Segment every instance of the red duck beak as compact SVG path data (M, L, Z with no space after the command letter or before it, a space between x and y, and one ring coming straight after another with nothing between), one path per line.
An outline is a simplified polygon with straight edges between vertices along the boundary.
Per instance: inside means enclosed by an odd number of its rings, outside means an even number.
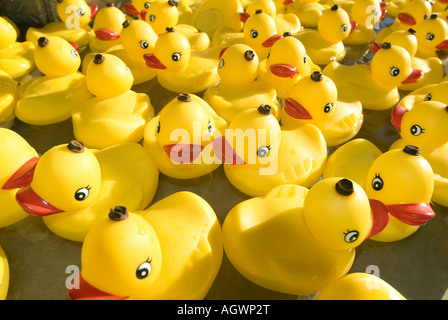
M403 81L402 82L403 85L408 84L414 83L418 82L418 80L423 74L423 72L422 71L417 69L413 69L410 75Z
M371 231L371 232L368 237L370 238L371 237L377 234L383 230L387 225L389 221L390 217L389 211L388 210L386 206L380 201L372 199L369 199L372 214L373 220L373 225Z
M90 13L90 18L92 21L95 17L99 9L99 6L95 4L94 4L90 6L91 14Z
M411 26L413 26L417 24L415 18L411 15L407 13L400 13L397 15L397 19L402 23Z
M38 157L34 157L29 160L16 171L6 182L3 186L2 189L6 190L10 190L24 187L28 186L32 181L34 174L35 168L39 159Z
M382 12L380 19L381 20L386 16L387 12L387 7L388 3L383 1L381 1L380 4L381 10L381 14Z
M178 164L183 163L192 163L201 153L204 147L202 145L186 144L172 144L170 145L164 145L163 148L168 156L171 160L173 162Z
M448 0L439 0L440 3L444 4L448 4Z
M166 65L165 67L162 62L156 58L153 54L144 54L143 57L147 66L151 68L158 69L166 69Z
M70 45L72 45L72 46L79 54L79 46L74 42L69 41Z
M41 217L63 212L64 211L55 207L46 201L36 194L30 185L20 189L16 194L16 199L18 203L29 215L34 216Z
M400 134L401 130L401 125L402 119L405 113L409 110L402 106L397 105L399 106L394 107L391 114L391 123L396 129Z
M219 57L220 60L221 58L225 52L229 47L227 47L223 48L220 52Z
M426 224L429 220L435 217L435 213L429 204L425 203L416 203L412 204L401 204L387 205L387 209L389 210L390 214L402 222L409 225L414 226L418 226Z
M250 16L251 15L246 12L242 13L240 13L240 18L241 22L246 23L247 20Z
M448 48L448 39L445 39L445 40L438 44L436 47L437 50L447 50Z
M375 54L377 52L381 49L382 45L381 43L376 41L372 41L371 45L370 46L370 51Z
M290 116L296 119L306 120L310 120L313 119L309 112L299 103L295 100L291 98L287 98L284 102L284 111Z
M73 288L67 290L67 296L69 300L122 300L127 298L121 297L109 294L98 289L94 287L86 281L80 274L72 283L72 285L75 283L79 284L79 287L72 286Z
M351 28L349 34L349 35L352 34L357 27L358 23L356 21L352 20L350 22Z
M286 6L295 2L295 0L284 0L283 2L283 6L284 4Z
M270 72L279 77L288 78L292 78L298 74L298 72L297 68L291 65L283 64L275 64L270 66Z
M139 16L140 14L140 12L130 3L126 3L125 2L124 7L125 12L131 15L135 16Z
M111 41L116 40L120 38L120 35L115 31L108 29L100 29L95 31L95 34L97 38L103 41Z
M263 42L262 45L263 47L268 48L272 47L272 46L275 42L281 38L282 38L282 36L278 34L275 34Z
M145 20L146 19L147 9L143 9L140 13L140 16L142 20Z
M216 157L221 160L221 162L228 164L245 164L244 160L240 158L236 152L228 142L225 138L224 135L223 137L214 139L213 144L214 152Z

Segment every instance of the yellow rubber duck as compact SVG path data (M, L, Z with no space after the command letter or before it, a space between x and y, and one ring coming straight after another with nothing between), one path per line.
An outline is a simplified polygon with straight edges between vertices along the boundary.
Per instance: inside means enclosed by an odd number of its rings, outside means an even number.
M19 101L18 90L18 86L17 82L13 79L4 71L0 70L0 127L5 128L10 128L13 126L15 118L15 109L18 99Z
M28 74L35 68L34 57L34 44L28 41L17 42L18 32L12 23L7 19L0 16L0 70L6 73L15 80L19 80Z
M312 73L310 77L304 77L300 79L290 93L289 97L285 100L281 120L282 125L300 126L307 123L311 123L320 129L329 147L340 145L348 141L358 134L363 122L363 112L361 103L356 98L340 100L336 86L332 80L318 71Z
M315 64L307 54L304 45L296 38L286 33L282 38L275 42L271 48L269 55L265 60L260 61L259 72L258 78L261 82L265 82L276 90L279 99L286 99L294 86L301 78L309 75L315 71L321 71L321 68Z
M323 69L322 73L332 79L335 83L338 89L338 94L346 95L355 94L365 109L374 110L385 110L394 107L400 99L400 95L397 87L401 85L417 82L422 74L421 70L413 69L410 54L403 48L399 46L392 46L389 42L382 43L382 48L375 53L369 65L364 64L344 65L335 61L330 63Z
M444 0L434 0L432 6L432 12L436 13L440 13L441 12L446 11L447 5L448 5L448 1Z
M142 20L145 21L147 16L148 10L152 4L157 1L151 0L134 0L129 3L124 3L123 6L125 12ZM186 24L190 23L194 12L198 4L202 3L202 0L175 0L177 8L179 9L179 23Z
M0 245L0 300L6 300L9 288L9 265L7 257L4 251Z
M28 144L28 142L17 133L9 129L4 128L0 128L0 139L2 148L4 151L0 157L1 164L0 171L0 198L3 208L0 218L0 228L8 226L22 220L27 217L26 213L18 204L15 199L16 193L19 188L29 185L31 182L36 164L39 159L39 157L35 149Z
M375 275L359 272L347 274L333 281L323 288L316 296L315 300L407 300L404 296L388 283Z
M356 24L350 20L348 13L337 5L333 5L331 8L323 11L321 16L318 21L317 30L308 28L304 29L297 34L298 39L302 42L306 49L307 54L309 55L312 61L318 65L324 66L333 61L341 61L346 56L346 50L343 42L356 27Z
M409 0L388 0L387 3L387 16L391 18L396 18L399 13L408 1Z
M58 0L56 6L56 10L59 20L51 22L40 28L31 27L27 29L26 36L26 40L35 44L40 37L56 36L60 37L67 41L75 43L81 50L89 44L89 41L91 28L89 24L94 18L98 10L98 5L94 4L89 6L84 0Z
M363 187L370 201L373 216L377 226L372 232L372 240L383 242L392 242L401 240L410 236L435 215L430 203L434 187L434 174L430 164L424 157L419 154L419 148L408 144L403 148L388 151L383 153L369 141L361 138L349 141L337 149L329 158L322 177L324 179L343 175L356 181Z
M214 141L215 154L224 162L224 170L227 178L234 187L245 194L251 196L259 196L263 195L276 186L288 183L311 187L320 177L325 165L327 154L327 145L321 131L315 125L307 124L298 127L290 126L280 126L277 119L271 112L271 107L267 105L262 105L257 109L253 108L243 111L236 116L230 124L223 137Z
M237 204L226 216L222 226L222 233L225 253L234 267L246 278L258 285L271 290L297 295L306 295L316 293L334 280L346 274L354 262L356 249L369 235L373 224L368 199L362 187L346 178L332 178L318 182L309 189L297 185L287 184L275 187L263 196L250 199Z
M123 61L116 56L109 54L96 54L88 65L86 72L86 84L93 97L73 108L72 113L73 132L76 139L83 142L87 148L100 149L126 142L138 142L142 140L145 125L154 115L154 109L147 94L132 91L133 77L129 69Z
M332 6L323 2L325 1L313 0L297 0L295 1L289 1L287 5L285 5L285 9L287 13L292 13L296 15L300 21L302 26L306 28L317 28L318 22L323 12Z
M153 53L144 55L147 67L158 70L157 79L161 86L170 91L178 93L198 93L206 89L219 81L218 69L220 48L214 47L201 51L192 51L190 43L186 36L172 28L167 28L166 32L160 35L155 45Z
M143 145L156 162L160 171L167 176L178 179L190 179L199 177L210 173L219 167L221 163L214 155L213 146L214 139L223 135L227 125L226 121L217 115L215 111L201 98L193 94L180 94L165 105L158 115L150 120L145 128Z
M448 190L448 167L445 160L448 159L448 136L445 132L445 125L448 118L448 114L446 94L448 83L443 83L432 87L430 91L426 96L425 101L415 103L410 110L400 105L395 107L392 112L391 121L394 126L400 134L401 138L396 141L391 145L390 149L402 148L403 144L412 144L418 147L421 151L422 156L430 163L434 171L434 189L431 201L448 207L448 199L446 191Z
M418 50L416 56L423 58L434 57L438 57L438 51L448 50L448 25L446 21L441 18L439 18L436 14L432 14L429 19L426 19L415 28L416 32L416 36L418 41Z
M93 224L105 215L108 209L120 203L135 211L145 209L153 199L157 188L159 172L155 163L139 143L124 143L100 150L91 150L85 147L81 142L74 140L69 143L55 146L43 154L35 168L34 176L30 185L19 190L16 195L17 201L27 213L33 216L43 217L43 221L52 232L63 238L74 241L82 242L86 234Z
M219 115L228 123L240 112L249 108L257 108L262 104L267 104L273 107L272 113L279 119L281 108L278 102L276 90L265 82L257 81L259 65L259 58L252 48L244 44L236 44L224 49L220 55L220 59L218 73L220 77L220 81L216 84L211 86L205 90L203 98L215 111Z
M126 207L120 206L110 210L109 216L102 219L88 233L82 247L81 256L82 269L78 280L79 288L68 289L68 299L79 300L199 300L204 299L215 279L221 266L223 251L221 227L213 208L202 198L191 192L182 191L173 194L159 201L146 210L139 212L128 212ZM117 237L123 240L117 242Z
M87 87L85 76L78 70L81 64L81 60L78 51L67 41L62 38L56 36L40 37L36 43L36 47L34 55L36 66L43 76L33 77L23 82L18 88L19 98L15 109L16 117L25 123L35 125L48 125L58 123L70 119L73 108L79 104L83 103L92 97Z

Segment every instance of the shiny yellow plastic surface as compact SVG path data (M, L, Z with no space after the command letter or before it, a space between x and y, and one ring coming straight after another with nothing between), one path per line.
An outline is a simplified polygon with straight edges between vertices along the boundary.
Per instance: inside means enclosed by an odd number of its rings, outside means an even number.
M354 1L350 11L347 11L352 21L354 21L357 23L356 27L352 33L345 39L343 41L345 45L359 45L366 44L373 40L375 36L375 28L374 24L380 21L380 19L382 12L379 0L357 0L359 1Z
M416 32L416 36L418 41L418 47L417 56L423 58L434 57L438 57L437 52L439 50L446 50L447 46L448 38L448 25L446 21L439 17L434 18L430 18L423 21L415 28ZM443 49L438 47L443 44Z
M0 300L4 300L6 299L9 287L9 266L7 258L3 249L0 246Z
M90 33L89 47L92 52L104 52L110 48L122 42L119 36L123 28L122 23L127 19L132 19L128 16L126 16L124 12L115 6L112 5L101 8L96 15L94 21L92 29ZM110 32L116 36L111 39L104 40L96 36L96 31L103 30L107 32Z
M0 70L0 126L4 125L15 118L15 109L17 102L19 98L18 93L18 85L16 81L12 79L9 75L4 72Z
M178 23L179 17L179 12L177 7L175 3L163 0L157 0L153 1L147 10L145 17L145 21L151 26L157 35L164 33L167 27L174 27Z
M18 35L16 30L12 24L6 19L4 17L0 17L0 32L1 36L0 45L0 49L3 49L11 45L15 42L16 42Z

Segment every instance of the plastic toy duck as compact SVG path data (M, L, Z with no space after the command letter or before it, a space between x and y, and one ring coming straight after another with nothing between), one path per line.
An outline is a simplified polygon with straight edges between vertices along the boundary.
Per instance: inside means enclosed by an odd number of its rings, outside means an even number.
M166 32L160 35L155 45L153 53L144 55L147 67L158 70L157 78L160 85L170 91L178 93L197 93L203 91L219 81L218 71L220 47L212 47L203 51L192 51L190 43L186 36L172 28L167 28Z
M92 52L99 53L104 52L116 45L120 44L120 34L123 28L124 21L131 18L126 16L124 12L123 12L112 4L107 4L107 6L100 9L97 13L95 17L92 29L90 33L89 47Z
M124 3L123 6L125 12L142 20L145 21L147 16L148 10L152 4L157 1L151 0L135 0L130 3ZM179 15L178 22L184 24L190 24L194 11L198 4L203 2L200 0L178 0L176 5L179 11Z
M441 18L439 18L436 14L432 14L429 19L426 19L415 28L418 45L418 50L416 56L423 58L434 57L438 57L438 51L448 50L448 25L446 21Z
M318 182L309 189L300 186L288 184L275 187L262 197L256 197L237 204L226 216L222 226L222 233L225 253L234 267L245 277L256 284L271 290L297 295L304 295L316 293L334 280L346 274L353 264L356 248L369 236L373 224L368 199L362 187L348 179L342 178L332 178Z
M0 70L6 73L15 80L18 80L26 75L35 68L34 57L34 46L30 41L18 42L16 41L18 36L17 30L11 22L0 16Z
M6 73L0 69L0 127L5 128L11 128L13 125L15 117L15 109L18 99L19 101L18 90L18 86L17 82L13 79Z
M26 218L27 214L17 203L15 199L16 193L19 188L26 186L31 182L35 166L39 159L37 153L34 148L29 145L28 142L17 133L9 129L4 128L0 128L0 140L3 151L0 157L1 164L0 171L0 199L3 208L0 217L0 228L8 226Z
M96 221L103 217L109 208L121 203L136 211L145 209L153 199L157 188L159 172L156 165L140 144L134 143L121 144L101 150L91 150L87 148L80 142L74 140L67 144L57 145L44 153L35 167L34 176L30 185L22 188L16 194L16 200L29 215L43 217L44 222L51 231L62 238L74 241L82 242L87 232Z
M334 280L322 289L316 296L315 300L407 300L404 296L388 283L382 279L372 274L357 272L359 273L351 273Z
M338 89L338 93L344 95L355 94L365 109L374 110L385 110L394 107L400 99L400 95L397 86L417 82L421 76L422 72L416 69L412 69L411 62L411 57L405 49L399 46L392 46L389 42L382 43L382 48L375 53L369 65L364 64L344 65L335 61L330 63L323 69L322 73L332 79L335 83Z
M228 123L240 112L249 108L257 108L262 104L267 104L273 107L272 113L279 119L281 108L278 102L276 92L274 88L263 82L257 80L259 64L259 59L256 53L249 46L242 44L236 44L222 50L221 54L218 72L220 79L218 83L206 89L203 96L204 100Z
M408 145L403 148L392 150L382 153L377 147L367 140L361 139L356 139L348 142L337 149L328 159L322 178L334 177L343 175L358 180L369 198L373 216L377 226L371 239L376 241L391 242L405 239L413 234L424 224L436 215L429 204L431 199L434 187L434 173L428 161L420 155L417 147Z
M88 233L82 247L81 256L81 271L79 280L79 288L68 289L68 299L81 300L199 300L204 299L217 275L221 265L223 254L221 227L213 209L205 200L193 193L183 191L171 195L159 201L143 212L128 212L125 207L120 206L110 210L109 216L102 219Z
M279 99L286 99L294 86L301 78L309 75L315 71L321 71L321 68L315 64L306 53L306 50L302 43L296 38L288 34L283 34L283 37L274 43L271 49L268 57L260 62L259 73L258 79L262 82L264 82L275 89Z
M148 95L131 90L133 83L133 77L129 69L121 59L111 54L96 54L88 65L85 76L88 90L92 93L93 97L73 108L72 113L73 132L76 139L83 142L87 148L100 149L126 142L138 142L142 139L145 125L154 115L154 109Z
M51 22L40 28L29 27L26 33L26 40L35 44L40 37L57 36L65 40L76 44L80 50L88 45L89 41L91 28L89 24L94 18L98 10L98 5L94 4L89 6L84 0L57 0L56 9L60 21Z
M0 300L6 300L9 288L9 265L7 257L1 246L0 249Z
M400 106L395 107L392 112L391 121L394 126L401 135L401 139L397 140L391 145L390 149L402 148L404 144L413 144L419 148L423 157L430 163L434 171L434 190L432 196L432 201L443 206L448 206L448 199L447 195L448 185L447 181L448 173L448 167L447 163L448 155L448 136L445 132L445 126L448 118L447 99L443 102L435 100L440 96L439 92L446 96L446 91L442 93L440 89L446 90L448 83L443 86L439 85L431 90L426 99L433 99L417 103L409 110L404 107Z
M334 4L331 8L324 11L319 19L317 29L304 29L297 35L298 39L302 42L306 49L307 54L308 54L313 62L323 66L332 61L340 61L346 56L346 50L343 42L356 27L355 23L350 21L349 16L346 11Z
M313 125L307 124L298 127L290 126L280 126L276 118L271 112L271 106L263 105L256 109L252 108L241 112L233 119L222 138L214 140L215 153L224 163L224 170L229 182L237 189L248 196L259 196L263 195L276 186L289 183L308 187L315 183L320 177L325 165L327 154L327 147L324 137L319 129Z
M219 167L221 163L213 154L213 142L215 138L224 135L224 131L227 127L227 123L201 98L193 94L180 94L166 105L165 105L158 115L149 121L144 132L143 146L157 163L160 171L167 176L177 179L190 179L199 177L210 173Z
M436 13L440 13L447 10L448 1L444 0L434 0L432 6L432 12Z
M300 79L290 93L289 97L285 99L284 106L280 122L284 125L298 126L307 123L311 123L320 129L325 138L327 146L331 147L345 143L354 137L359 131L363 122L362 104L354 97L341 101L338 97L337 89L333 81L316 70L311 76Z
M72 111L75 106L88 100L92 96L87 87L85 76L78 71L81 64L81 60L79 54L71 44L62 38L55 36L39 37L35 51L35 62L38 70L45 75L28 79L21 84L18 89L20 99L17 103L15 112L18 119L25 123L36 125L48 125L61 122L70 119Z
M308 28L316 28L323 11L325 11L332 6L317 0L300 0L298 1L288 1L288 3L285 7L286 12L295 14L299 19L303 27Z

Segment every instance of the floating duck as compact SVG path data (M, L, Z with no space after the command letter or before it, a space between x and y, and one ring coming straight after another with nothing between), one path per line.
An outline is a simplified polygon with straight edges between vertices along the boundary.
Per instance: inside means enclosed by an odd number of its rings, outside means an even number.
M79 278L79 288L68 289L68 299L79 300L199 300L204 299L215 279L221 266L223 254L221 227L213 209L204 199L191 192L184 191L175 193L159 201L146 210L139 212L128 212L126 207L120 206L110 210L109 216L102 219L88 232L81 251L81 272Z
M444 0L436 0L432 2L432 12L436 13L440 13L447 10L448 1Z
M363 122L362 104L354 96L350 99L339 100L336 86L332 80L318 71L314 71L309 77L304 77L300 79L290 93L289 97L285 101L281 119L282 125L288 125L297 126L308 123L313 124L321 130L329 147L340 145L352 139L360 130Z
M391 0L387 1L387 16L390 18L396 18L397 16L408 1L409 0Z
M96 54L88 66L85 74L87 87L93 97L73 108L72 113L73 132L76 139L83 142L87 148L101 149L121 143L130 142L138 142L143 139L143 133L145 125L154 115L154 109L148 95L131 90L133 83L133 77L129 69L121 59L111 54Z
M190 179L199 177L210 173L219 167L221 163L213 154L213 142L215 137L224 135L227 124L204 100L193 94L180 94L166 105L165 105L158 115L150 120L145 128L143 144L148 153L152 155L157 163L160 171L167 176L178 179Z
M103 217L105 212L118 203L124 204L135 211L145 209L153 199L157 188L159 172L156 165L139 143L124 143L100 150L91 150L85 147L81 142L74 140L67 144L57 145L44 153L35 167L34 176L30 185L22 188L16 194L16 200L29 215L43 217L43 221L52 232L63 238L74 241L82 242L87 232L96 221Z
M158 70L157 79L161 86L170 91L178 93L197 93L202 91L219 81L218 71L220 47L212 47L203 51L192 51L190 43L184 35L173 28L167 28L166 32L160 35L155 45L153 53L144 55L144 58L148 67Z
M57 0L56 9L57 15L60 20L51 22L40 28L29 27L26 33L26 40L35 44L40 37L57 36L65 40L76 44L80 49L87 46L89 42L91 28L89 24L94 18L98 10L98 5L94 4L89 6L84 0Z
M411 110L415 104L425 101L432 101L430 100L442 102L448 105L448 97L447 93L448 87L448 80L444 80L437 84L427 85L411 92L404 96L400 101L399 105L406 108L407 110Z
M329 158L322 176L323 179L344 175L349 178L353 177L359 180L370 200L373 216L377 226L372 233L372 240L384 242L391 242L400 240L410 236L429 220L433 218L435 214L429 203L431 199L434 187L434 173L428 161L420 155L417 147L408 145L401 149L391 150L383 153L374 145L370 141L362 139L354 139L339 147Z
M0 127L7 128L11 128L13 125L15 117L15 109L18 99L19 101L18 90L18 86L17 82L13 79L4 71L0 70Z
M318 22L323 12L332 6L321 1L317 0L300 0L298 1L288 1L287 5L285 5L285 9L287 13L292 13L296 15L299 19L303 27L308 28L317 28Z
M224 171L230 183L237 189L245 194L252 196L259 196L263 195L276 186L288 183L296 184L309 187L319 179L324 168L327 155L327 148L324 136L316 126L309 124L297 127L291 126L280 126L277 119L271 112L271 106L263 105L257 109L253 108L240 112L232 121L222 138L214 140L215 153L224 163Z
M324 10L318 22L317 29L304 29L297 34L298 39L302 42L306 49L307 54L309 55L313 62L319 65L326 65L332 61L340 61L346 56L346 50L342 40L347 38L351 32L353 32L356 26L354 22L350 20L349 16L346 11L334 4L330 9Z
M382 43L382 48L375 53L369 65L364 64L344 65L335 61L330 63L323 69L322 73L332 79L335 83L338 89L338 93L344 95L355 94L365 109L376 110L385 110L394 107L400 99L400 95L398 91L397 87L401 85L417 82L422 73L421 70L412 69L411 62L411 57L405 49L399 46L392 46L389 42Z
M142 20L145 21L147 16L148 10L152 4L157 1L151 0L135 0L130 3L126 3L123 5L125 12ZM178 23L190 23L192 18L194 9L198 4L202 2L201 0L175 0L178 10L179 14ZM172 27L173 25L169 26Z
M0 128L0 139L3 152L0 157L1 164L0 169L0 201L2 204L2 213L0 216L0 228L6 227L26 218L27 214L17 203L15 199L16 193L19 188L26 186L31 182L35 166L39 159L36 150L28 144L28 142L17 133L9 129L4 128Z
M429 19L427 19L421 23L415 28L416 32L416 36L418 41L418 50L416 56L421 58L434 57L438 57L438 51L448 50L448 25L446 21L441 18L439 18L436 14L432 14Z
M336 279L323 288L316 296L315 300L407 300L404 296L388 283L375 275L359 272L347 274Z
M0 16L0 70L6 73L15 80L19 80L30 72L35 68L34 57L34 46L30 41L17 42L18 33L14 25L6 18Z
M225 253L234 267L246 278L258 285L271 290L297 295L315 294L334 280L346 274L352 266L355 256L355 248L368 238L373 225L368 199L362 187L348 179L342 178L332 178L318 182L309 189L301 186L288 184L275 187L263 196L250 199L237 204L226 216L222 226L222 233Z
M228 123L240 112L249 108L257 108L262 104L267 104L273 107L272 113L280 120L280 114L281 108L278 102L275 89L266 83L257 80L259 65L259 59L256 53L249 46L242 44L236 44L224 49L221 54L218 72L221 80L216 84L207 88L203 95L204 99L216 112L220 116Z
M70 119L72 111L75 106L88 100L92 96L87 87L85 75L78 71L81 64L81 60L78 52L68 41L56 36L40 37L36 43L36 47L34 55L36 66L43 76L34 77L25 81L19 86L18 91L20 99L18 100L15 111L18 119L25 123L35 125L48 125L58 123Z
M301 78L309 75L315 71L321 71L320 67L313 63L310 57L306 54L306 50L302 43L296 38L287 33L272 45L268 58L260 62L258 79L262 82L264 82L275 89L279 99L286 99L294 86Z
M153 1L154 0L133 0L129 3L124 3L123 6L124 11L128 14L136 17L144 21L145 19L147 10L150 6Z
M1 246L0 249L0 300L6 300L7 295L9 287L9 266L8 262L7 257Z

